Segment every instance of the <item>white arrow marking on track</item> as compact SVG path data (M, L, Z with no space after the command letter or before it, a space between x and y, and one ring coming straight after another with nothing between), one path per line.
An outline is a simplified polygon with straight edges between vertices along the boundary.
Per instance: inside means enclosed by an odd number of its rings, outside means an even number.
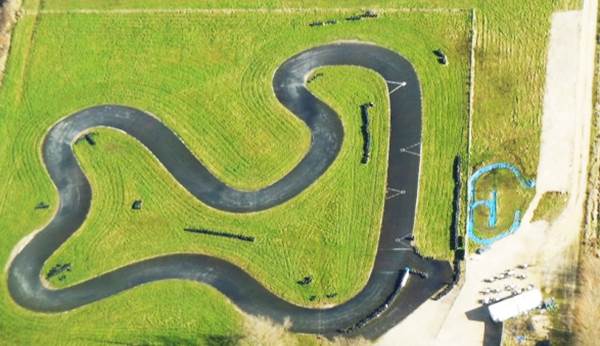
M387 197L386 195L386 200L392 199L399 196L399 195L403 195L406 194L406 190L403 189L401 190L389 187L388 186L387 192L390 193Z
M399 89L407 85L408 84L404 81L399 82L395 81L388 81L386 80L387 83L395 86L389 93L390 95Z
M411 145L400 149L400 152L405 153L411 154L416 156L420 157L420 153L419 153L409 150L420 145L420 142L418 142L416 143Z

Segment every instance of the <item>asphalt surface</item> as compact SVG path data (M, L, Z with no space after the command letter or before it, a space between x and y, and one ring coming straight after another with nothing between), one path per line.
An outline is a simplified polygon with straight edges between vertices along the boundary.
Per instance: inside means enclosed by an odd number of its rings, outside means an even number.
M68 116L55 125L46 136L42 150L45 165L60 195L60 205L53 220L30 241L14 259L9 268L8 283L11 296L21 306L39 312L62 312L102 299L144 283L166 279L189 279L212 285L245 312L282 321L287 317L291 319L294 331L336 335L338 329L351 326L378 308L394 290L403 268L407 266L430 274L428 279L412 276L390 308L380 317L352 333L374 339L403 319L451 279L451 268L448 263L424 259L415 254L408 239L412 232L416 207L420 161L421 121L421 96L417 75L408 61L392 51L373 45L357 43L337 43L307 50L285 61L274 74L273 87L278 100L310 128L312 141L309 151L297 166L279 181L258 191L249 192L232 189L212 175L173 132L152 115L133 108L113 105L91 107ZM387 81L404 81L408 84L390 94L391 118L391 136L387 185L389 189L385 204L382 227L374 268L364 289L346 303L328 309L313 309L296 306L277 297L242 269L224 260L204 255L176 254L159 257L128 265L71 287L57 290L46 288L40 279L44 261L81 226L89 212L92 194L89 183L78 164L72 150L73 143L88 129L103 126L119 129L136 138L151 151L171 174L195 197L212 207L232 212L250 212L263 210L284 203L297 195L318 179L337 157L344 137L342 125L337 113L306 90L305 77L315 68L328 65L357 65L376 71Z

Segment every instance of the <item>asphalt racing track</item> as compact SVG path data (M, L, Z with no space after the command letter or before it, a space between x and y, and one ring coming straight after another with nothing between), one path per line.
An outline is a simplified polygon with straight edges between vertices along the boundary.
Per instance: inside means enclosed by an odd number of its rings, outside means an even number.
M214 286L245 312L269 317L277 321L291 318L294 331L335 335L337 330L351 326L377 309L393 292L402 269L407 266L430 274L427 280L413 275L395 301L382 316L352 333L372 338L377 337L403 319L451 279L451 269L449 263L423 259L414 253L407 238L412 234L417 197L420 161L421 125L421 95L417 75L409 62L395 52L371 44L353 43L337 43L310 49L287 60L274 72L273 87L278 100L309 127L312 133L312 143L308 152L298 165L279 181L258 191L238 191L224 184L211 174L172 131L154 117L140 110L116 105L97 106L74 113L53 126L45 138L42 149L44 162L60 196L60 204L53 220L31 240L14 259L9 268L8 283L12 298L22 307L41 312L62 312L102 299L144 283L167 279L189 279ZM171 174L194 196L210 206L231 212L252 212L267 209L290 200L316 181L336 158L342 144L344 134L342 125L337 113L306 90L305 77L315 68L327 65L357 65L376 71L387 81L407 81L407 86L390 93L391 133L387 187L404 193L389 194L385 204L382 228L374 267L367 284L355 297L340 305L325 309L314 309L296 306L274 295L242 269L224 260L204 255L173 254L133 263L71 287L57 290L45 287L41 280L41 270L46 259L81 226L89 212L92 194L90 185L78 164L72 150L73 143L88 129L101 126L119 129L136 138L151 151ZM401 150L411 146L411 150Z

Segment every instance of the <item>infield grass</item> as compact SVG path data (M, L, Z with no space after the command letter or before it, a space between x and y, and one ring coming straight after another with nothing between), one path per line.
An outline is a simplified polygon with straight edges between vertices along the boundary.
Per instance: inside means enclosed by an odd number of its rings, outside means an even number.
M294 12L219 12L56 14L25 14L17 26L4 85L0 91L0 218L0 263L5 263L13 246L24 236L47 223L58 200L40 160L40 146L48 126L74 111L97 104L116 103L141 108L162 118L221 180L242 189L254 189L278 180L301 159L309 144L309 131L277 102L270 89L273 70L288 57L311 46L342 39L371 41L399 52L414 64L422 84L424 113L423 156L415 237L421 253L449 259L448 241L452 198L452 160L457 153L466 155L467 63L470 22L468 12L389 12L378 19L311 29L305 25L314 20L341 18L358 11L323 10ZM386 104L385 85L373 73L355 68L325 68L324 76L310 88L340 113L347 133L340 157L322 179L294 200L266 212L239 216L211 210L188 195L141 146L128 137L110 130L99 130L97 147L78 144L75 150L95 189L92 212L84 227L55 254L48 264L71 262L73 269L64 282L52 281L57 286L70 284L135 260L175 251L208 253L234 261L282 297L303 305L324 305L344 301L360 289L368 277L378 236L384 187L387 116L383 107L374 107L374 157L368 167L359 166L360 142L358 103L371 98L378 105ZM536 168L547 37L551 10L574 6L576 1L431 1L348 1L344 7L477 7L476 79L471 168L498 160L516 162L529 177ZM24 344L45 340L75 343L82 341L141 343L236 341L240 317L213 289L187 282L154 283L65 314L49 316L28 312L15 305L7 294L6 280L0 280L0 336ZM169 1L169 7L228 8L331 6L327 1L302 2L201 1ZM41 10L165 7L164 1L115 1L43 1ZM257 237L253 245L183 233L181 227L204 226ZM441 47L451 59L448 68L440 67L430 51ZM303 289L294 282L309 273L315 278L313 285ZM129 210L132 200L142 197L145 207L137 214ZM39 201L48 201L53 208L44 212L32 210ZM28 10L38 10L38 1L26 1ZM529 196L514 195L516 203L527 203ZM334 299L323 299L324 294L339 293Z

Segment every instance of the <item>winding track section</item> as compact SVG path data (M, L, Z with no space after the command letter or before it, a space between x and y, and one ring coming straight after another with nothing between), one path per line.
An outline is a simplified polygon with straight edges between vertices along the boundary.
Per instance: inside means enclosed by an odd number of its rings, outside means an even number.
M60 202L56 215L15 257L9 268L8 283L12 298L23 307L40 312L61 312L82 306L148 282L167 279L189 279L212 285L247 313L267 316L277 321L290 317L295 331L334 335L338 329L351 326L379 307L394 290L401 269L407 266L430 273L428 279L412 278L389 309L379 318L354 332L370 338L377 337L408 315L450 279L451 269L448 263L423 259L413 252L406 237L412 234L417 196L420 156L421 131L421 96L417 76L409 62L394 52L371 44L355 43L336 43L307 50L285 61L275 72L272 86L279 101L310 128L312 141L309 151L299 164L282 179L260 190L250 192L233 189L217 179L194 156L174 133L156 118L140 110L121 106L97 106L80 111L65 118L51 128L43 144L43 159L49 173L59 192ZM210 206L231 212L251 212L263 210L288 201L317 180L338 156L343 140L343 127L337 114L307 90L304 77L316 68L328 65L355 65L374 70L387 81L407 81L407 86L390 94L391 132L387 187L406 192L397 196L389 195L385 203L382 228L373 270L365 287L346 303L328 309L313 309L296 306L274 295L242 269L229 262L205 255L177 254L158 257L131 264L74 286L57 290L43 286L40 274L45 260L81 226L89 212L92 194L90 185L78 164L72 150L73 143L88 129L101 126L119 129L136 138L150 150L173 176L194 196ZM411 150L401 150L412 146Z

